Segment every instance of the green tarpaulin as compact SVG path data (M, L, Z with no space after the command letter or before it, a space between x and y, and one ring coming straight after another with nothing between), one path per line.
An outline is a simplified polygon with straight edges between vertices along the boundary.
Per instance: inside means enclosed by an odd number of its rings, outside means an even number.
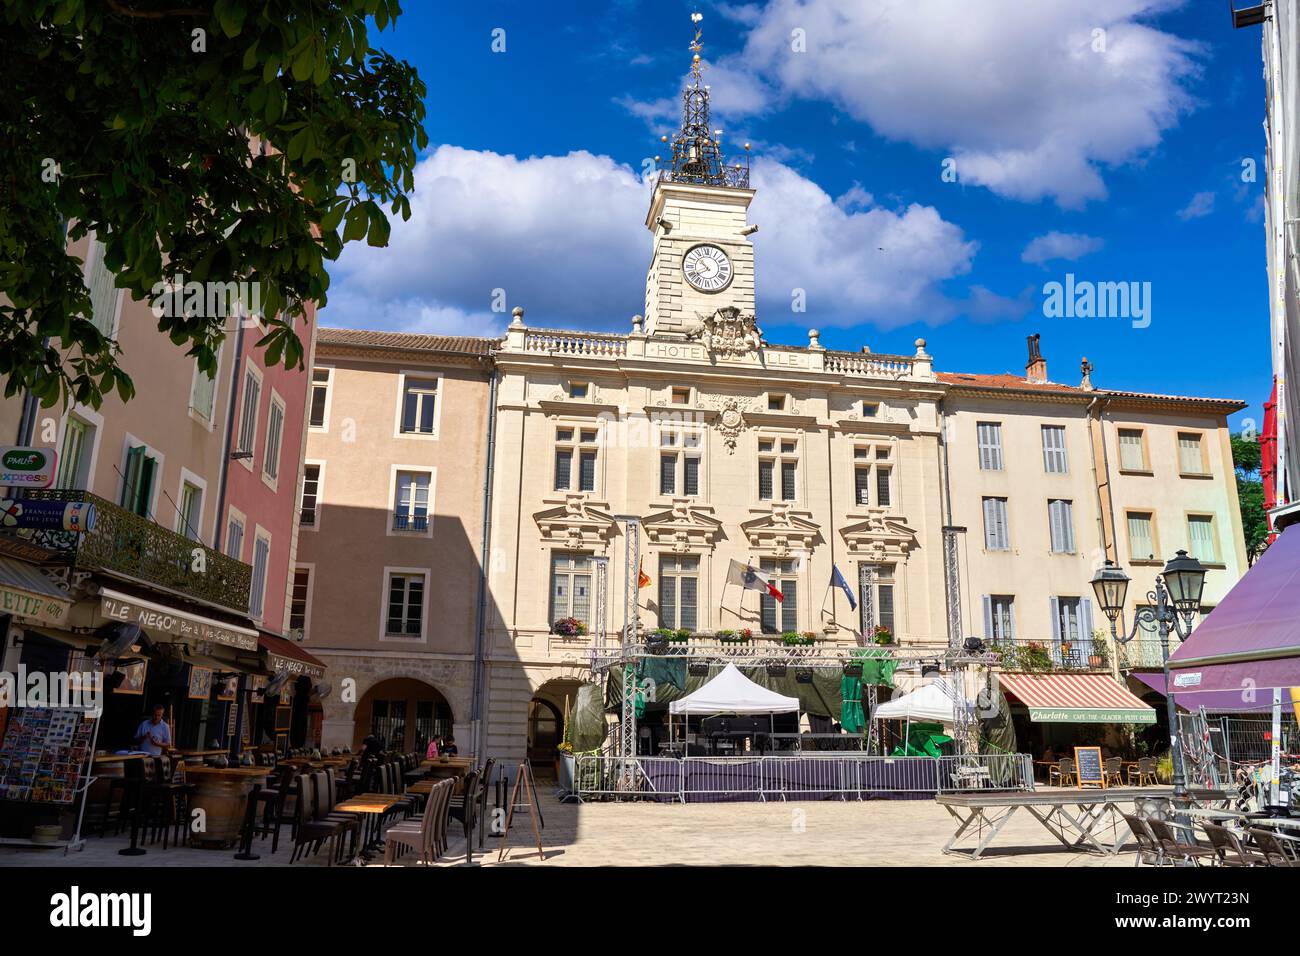
M942 733L942 725L935 723L913 723L910 728L906 745L899 745L894 750L891 756L925 756L938 757L942 755L941 745L950 742L952 738Z
M843 732L849 734L860 734L865 724L861 700L862 690L862 682L856 677L844 675L841 681L841 710L840 721Z
M574 751L579 753L597 750L606 738L606 725L600 685L596 684L583 684L578 687L573 708L570 714L571 731L570 738Z

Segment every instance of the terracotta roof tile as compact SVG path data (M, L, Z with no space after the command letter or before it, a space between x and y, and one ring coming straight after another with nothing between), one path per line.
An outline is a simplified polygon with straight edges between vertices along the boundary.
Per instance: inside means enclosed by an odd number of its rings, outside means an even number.
M321 327L318 334L318 343L328 345L371 347L416 351L430 351L485 356L500 343L500 339L373 330L334 328Z
M1132 400L1232 406L1236 409L1247 407L1247 403L1234 399L1177 395L1096 388L1090 392L1074 386L1050 382L1032 382L1023 377L1010 373L992 374L936 372L936 378L943 383L957 387L1062 393L1082 396L1095 395Z

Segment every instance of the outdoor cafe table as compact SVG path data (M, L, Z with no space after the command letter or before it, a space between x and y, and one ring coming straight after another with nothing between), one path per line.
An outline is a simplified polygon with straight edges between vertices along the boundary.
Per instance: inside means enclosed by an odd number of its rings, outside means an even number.
M1127 840L1120 836L1121 829L1128 831L1118 806L1149 798L1171 798L1172 790L1168 788L1126 788L1062 789L1030 792L1022 791L941 793L934 798L959 823L956 831L943 848L943 853L965 855L978 860L1017 810L1024 809L1068 849L1116 855ZM1198 788L1189 791L1190 798L1203 804L1229 801L1233 792ZM956 846L969 831L976 843L973 848ZM1112 840L1103 836L1099 828L1111 830Z
M359 853L354 862L364 860L369 852L379 841L379 822L384 814L394 806L404 800L404 795L377 793L362 793L334 806L333 811L352 813L360 815L365 833Z

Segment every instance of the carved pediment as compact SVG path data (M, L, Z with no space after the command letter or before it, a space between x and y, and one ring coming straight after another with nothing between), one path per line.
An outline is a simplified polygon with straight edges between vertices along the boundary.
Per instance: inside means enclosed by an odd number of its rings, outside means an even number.
M876 511L844 527L841 532L851 554L872 559L904 556L916 545L916 533L901 516Z
M671 544L673 552L682 553L701 548L711 548L721 532L721 522L708 513L710 509L692 506L688 499L673 500L672 509L647 516L642 522L642 526L650 542L663 545Z
M614 517L593 507L583 495L568 495L563 505L534 513L534 519L544 540L571 549L605 544L615 532L616 526Z
M741 528L752 548L781 557L795 551L810 551L820 535L820 526L800 515L793 512L788 505L777 503L769 511L741 524Z

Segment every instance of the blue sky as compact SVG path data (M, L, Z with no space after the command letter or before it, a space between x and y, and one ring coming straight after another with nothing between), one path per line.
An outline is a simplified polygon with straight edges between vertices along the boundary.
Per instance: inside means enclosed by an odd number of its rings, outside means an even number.
M412 222L396 225L388 250L349 247L336 267L324 324L477 334L500 331L512 306L523 305L529 325L626 330L641 302L651 240L642 223L650 190L640 179L644 161L662 149L689 59L690 12L701 11L714 116L728 152L753 142L759 322L771 342L803 343L814 326L828 347L906 353L924 336L940 370L1022 371L1026 335L1039 331L1052 380L1077 384L1080 357L1089 356L1097 386L1241 398L1257 423L1271 384L1262 210L1264 93L1258 29L1233 30L1225 5L1201 0L1092 0L1088 2L772 0L769 4L666 3L410 3L395 27L371 37L417 67L426 84L430 147L420 165ZM1043 315L1043 286L1070 273L1081 281L1150 283L1150 325L1141 329L1125 318L1056 318ZM790 311L794 288L805 289L807 313ZM1256 163L1256 182L1243 182L1243 160ZM941 175L951 158L958 181Z

